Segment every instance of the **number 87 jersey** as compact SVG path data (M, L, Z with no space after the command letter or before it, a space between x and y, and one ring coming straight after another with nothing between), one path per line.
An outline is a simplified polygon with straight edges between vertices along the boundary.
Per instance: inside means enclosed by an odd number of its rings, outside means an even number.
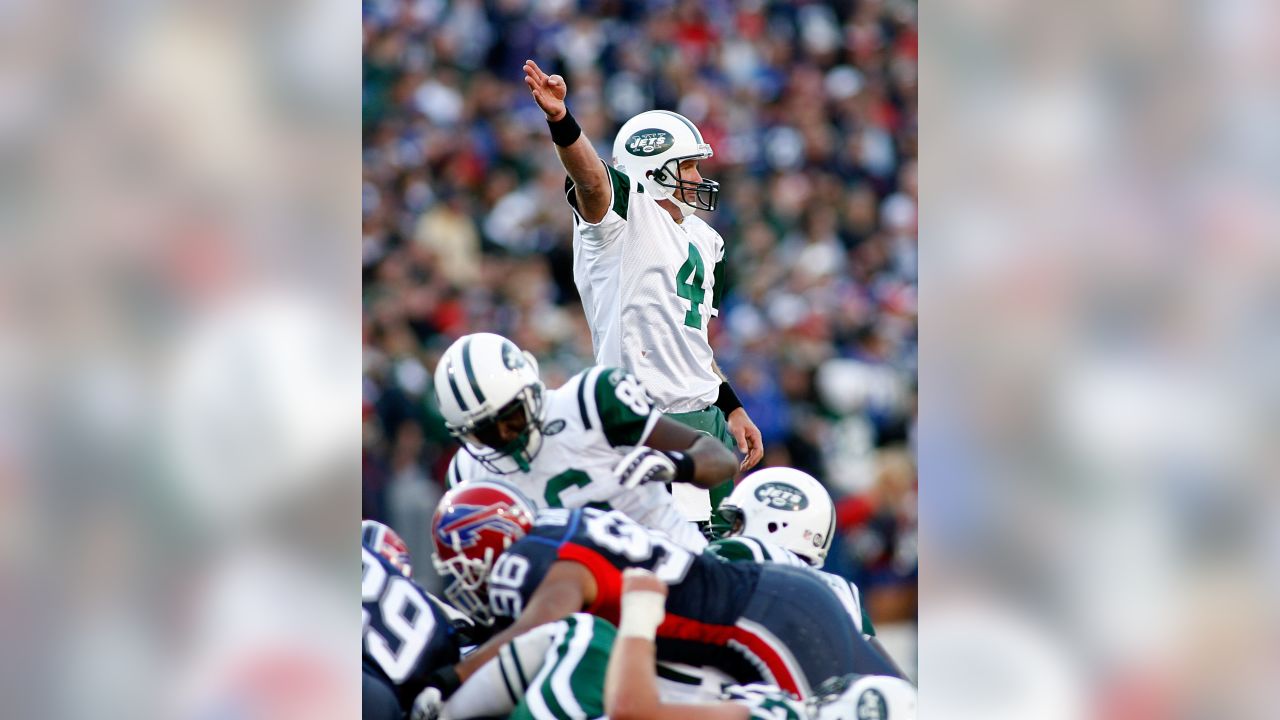
M362 660L365 671L391 686L402 708L410 708L413 700L427 685L432 673L457 662L460 655L457 633L441 603L367 546L362 545Z

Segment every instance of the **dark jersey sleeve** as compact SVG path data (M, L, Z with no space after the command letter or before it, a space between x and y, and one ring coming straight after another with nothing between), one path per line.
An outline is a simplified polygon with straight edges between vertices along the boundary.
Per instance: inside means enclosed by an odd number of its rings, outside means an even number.
M685 550L663 534L649 530L619 512L584 508L576 510L555 509L540 511L532 532L511 546L495 564L489 584L491 610L496 618L516 619L556 561L571 561L583 566L592 574L597 592L594 602L582 609L616 624L619 620L622 571L629 567L641 567L653 572L671 587L667 612L706 622L731 624L740 613L759 573L758 563L731 563Z
M519 588L521 602L526 602L553 562L562 560L580 563L591 573L596 585L596 599L584 610L617 623L621 593L621 572L628 567L640 567L651 570L669 584L678 584L684 579L695 559L694 555L680 547L661 534L649 531L621 513L585 508L572 511L545 511L539 515L534 531L510 549L528 560L516 562L503 571L510 576L499 581L514 589ZM521 572L526 572L518 585L516 581ZM490 599L496 614L499 607ZM491 594L494 586L491 575ZM516 565L527 566L526 571Z
M459 661L458 636L449 618L430 594L397 570L385 559L367 547L362 546L362 657L364 666L387 680L394 688L402 706L408 708L416 697L428 684L433 673Z

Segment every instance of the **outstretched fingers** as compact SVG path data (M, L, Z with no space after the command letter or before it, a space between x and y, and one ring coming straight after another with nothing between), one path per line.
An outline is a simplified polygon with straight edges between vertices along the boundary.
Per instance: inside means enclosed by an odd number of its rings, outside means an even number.
M528 77L532 77L538 84L544 83L548 77L532 59L528 59L525 63L524 68Z

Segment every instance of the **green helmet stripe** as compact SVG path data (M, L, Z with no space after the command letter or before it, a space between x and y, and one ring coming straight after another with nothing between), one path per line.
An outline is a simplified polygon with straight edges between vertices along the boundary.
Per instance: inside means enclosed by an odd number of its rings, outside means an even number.
M654 111L672 116L676 118L686 125L691 131L699 144L703 144L704 140L696 126L691 123L688 119L674 112L663 110L658 110Z
M473 393L479 403L483 403L487 400L480 387L473 369L470 350L472 340L470 338L464 342L462 351L464 367Z
M459 406L464 412L468 410L467 404L464 400L455 379L454 369L456 365L451 361L447 370L447 374L451 390Z

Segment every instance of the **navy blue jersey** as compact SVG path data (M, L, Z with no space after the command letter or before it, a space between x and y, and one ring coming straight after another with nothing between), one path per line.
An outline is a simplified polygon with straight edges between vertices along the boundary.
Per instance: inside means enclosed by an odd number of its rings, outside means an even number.
M457 632L437 599L401 573L379 554L362 544L362 610L363 626L362 659L366 671L386 680L394 689L402 707L407 708L424 688L433 672L458 662L460 656Z
M740 659L722 657L721 650L733 641L743 642L738 624L754 592L761 573L759 564L721 562L712 556L692 553L678 546L666 536L642 526L621 513L585 508L576 510L553 509L539 512L532 530L499 557L489 576L489 599L494 618L515 620L554 562L564 560L577 562L589 569L597 585L597 598L584 610L616 624L619 620L622 573L628 566L648 569L669 585L666 619L658 631L658 659L719 666L748 680L757 677L743 664L739 670Z

